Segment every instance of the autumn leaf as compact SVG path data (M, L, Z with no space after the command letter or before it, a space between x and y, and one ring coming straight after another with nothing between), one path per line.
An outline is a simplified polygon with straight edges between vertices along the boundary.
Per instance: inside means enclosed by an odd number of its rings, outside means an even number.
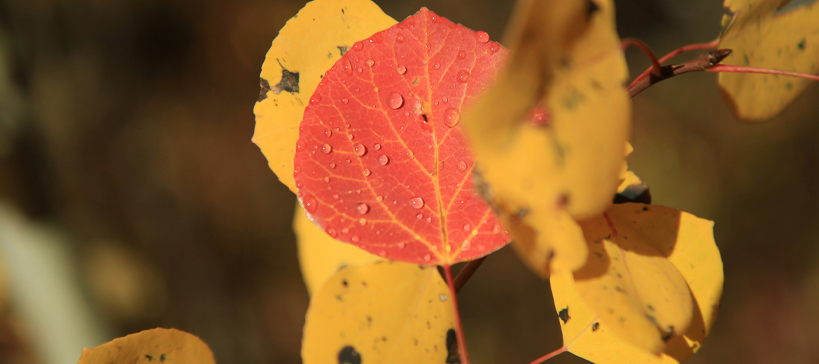
M129 335L90 349L84 349L77 364L139 364L153 362L177 364L216 364L209 347L197 337L188 333L173 329L156 328Z
M307 315L302 348L302 357L305 364L345 363L460 363L456 338L454 308L449 297L450 291L436 268L398 262L381 262L370 265L344 268L330 278L312 298Z
M597 0L592 1L579 0L575 1L522 1L513 18L508 41L512 45L510 58L495 83L465 115L464 124L476 153L479 173L491 189L493 198L510 210L548 213L563 209L576 218L593 216L602 212L611 201L617 187L622 158L622 149L630 129L630 100L623 86L627 76L627 70L614 25L614 8L611 1ZM549 123L534 123L526 118L528 111L540 104L549 110Z
M318 291L327 279L334 275L339 269L350 266L367 265L384 259L351 245L335 240L314 224L307 218L302 207L297 204L294 216L293 229L296 234L298 246L298 253L301 270L308 291L311 295Z
M719 48L733 50L733 54L723 61L722 64L756 67L813 74L819 74L819 20L819 5L815 2L783 12L776 11L787 4L790 0L726 0L724 4L734 15L733 20L728 23L721 36ZM762 121L777 115L797 97L812 81L806 79L773 75L723 72L719 74L719 84L724 97L737 117L749 121Z
M606 211L617 234L613 232L603 218L582 222L592 253L586 267L573 275L565 274L552 276L550 281L563 333L564 347L574 354L599 364L632 362L651 363L678 363L697 351L707 336L716 318L723 285L722 263L712 233L714 223L667 207L638 204L621 204L612 206ZM679 322L670 330L671 321ZM678 283L679 275L685 281ZM689 306L692 296L694 305ZM686 320L684 327L678 325Z
M356 43L324 76L305 110L295 156L295 180L300 200L311 220L331 236L386 258L416 263L449 265L487 255L506 244L509 238L489 206L477 196L471 181L473 158L460 125L460 112L492 78L505 53L498 43L490 41L486 33L473 31L449 21L424 8L399 24Z
M260 77L261 89L254 111L256 118L256 127L253 140L266 156L270 167L280 180L295 193L296 189L293 179L293 160L298 133L298 126L302 119L305 107L324 73L356 42L393 25L397 22L385 14L371 0L315 0L310 2L280 30L266 56Z

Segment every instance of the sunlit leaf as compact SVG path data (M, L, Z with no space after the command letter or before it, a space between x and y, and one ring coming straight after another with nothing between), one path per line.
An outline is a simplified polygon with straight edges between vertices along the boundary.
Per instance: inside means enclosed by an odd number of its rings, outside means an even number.
M584 266L588 255L588 249L581 229L577 222L565 212L546 214L534 211L522 217L506 214L509 218L505 223L510 229L515 239L512 245L518 255L528 268L543 278L548 278L550 274L569 273Z
M280 30L266 56L260 77L261 91L254 110L256 117L256 128L253 140L260 148L266 157L270 167L282 182L296 193L293 177L293 160L298 132L298 126L302 119L304 109L324 73L356 42L393 25L397 22L385 14L371 0L315 0L310 2Z
M722 64L758 67L814 74L819 74L819 2L797 7L788 11L778 12L777 8L785 6L790 0L725 0L725 6L735 13L734 19L723 32L719 47L733 50L733 54L723 61ZM794 100L812 81L799 78L762 74L732 73L719 73L719 83L723 94L737 117L751 121L762 121L775 116Z
M630 129L630 101L623 84L627 77L627 70L614 25L614 8L611 1L597 0L574 0L570 1L525 1L517 10L510 31L511 56L495 83L465 115L464 122L477 156L478 168L497 200L513 209L541 210L545 213L562 208L575 217L586 217L601 213L610 202L619 182L618 177L622 163L622 149ZM550 114L548 123L532 123L525 115L538 104L544 105Z
M622 307L609 304L618 301L614 298L604 306L591 302L578 290L583 283L583 273L555 275L551 276L550 282L563 333L564 345L574 354L599 364L616 364L633 362L646 363L679 363L699 349L707 336L716 318L723 285L722 263L713 236L713 222L670 208L637 204L613 205L606 211L621 237L628 237L631 247L625 256L631 277L642 276L644 284L646 279L653 279L651 271L644 270L640 264L631 264L633 255L643 255L643 259L663 259L671 263L683 277L694 299L693 313L681 314L692 318L686 330L677 329L664 334L656 327L645 330L650 339L655 336L661 340L646 340L662 347L660 356L645 350L646 345L634 346L636 331L623 331L619 318L623 313ZM662 322L657 314L661 311L674 314L666 302L661 307L652 303L653 311L647 308L646 313L654 315L656 322ZM599 287L602 293L626 295L616 290L623 285L618 284L605 288ZM646 293L638 289L639 299L644 302L650 297L657 297L657 292ZM599 260L592 257L589 261L589 267L601 267ZM592 236L602 234L607 229L597 226ZM614 311L614 320L610 319L609 307ZM604 243L590 243L597 246Z
M293 228L297 237L299 261L303 277L308 290L311 295L321 288L325 281L342 268L349 266L367 265L384 259L351 245L335 240L314 224L307 218L301 206L297 204L294 216Z
M473 31L426 10L422 10L397 25L352 45L351 49L327 72L305 110L295 158L295 180L301 202L311 219L332 236L386 258L422 264L451 264L484 256L502 247L509 239L489 206L476 195L471 179L473 163L460 122L460 110L494 77L495 69L505 53L498 43L490 41L486 33Z
M305 364L353 363L459 363L455 328L454 309L449 296L449 289L436 268L398 262L381 262L372 265L344 268L330 278L312 298L307 315L302 348L302 357Z
M80 358L78 364L140 364L157 362L158 363L183 364L214 364L215 360L208 346L197 337L188 333L173 329L156 328L129 335L90 349L84 349Z

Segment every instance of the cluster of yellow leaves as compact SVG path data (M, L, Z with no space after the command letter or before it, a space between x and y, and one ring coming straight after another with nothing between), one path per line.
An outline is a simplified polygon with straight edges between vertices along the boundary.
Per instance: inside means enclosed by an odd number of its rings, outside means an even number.
M791 0L726 0L724 5L735 14L727 19L720 39L719 48L732 49L734 54L721 63L729 65L748 66L814 74L819 74L819 3L808 4L781 13L777 10L787 5ZM772 75L741 73L720 73L719 84L724 96L737 117L751 121L762 121L775 116L794 100L812 81L805 79Z

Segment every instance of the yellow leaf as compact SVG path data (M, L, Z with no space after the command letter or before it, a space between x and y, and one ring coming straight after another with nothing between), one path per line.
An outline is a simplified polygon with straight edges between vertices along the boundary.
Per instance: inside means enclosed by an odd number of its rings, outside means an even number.
M616 364L632 362L647 363L679 363L697 351L703 343L716 319L723 283L722 263L713 236L713 222L670 208L637 204L613 205L607 212L613 224L621 235L644 242L676 267L687 283L695 302L691 322L686 331L676 330L668 337L667 344L659 356L628 343L617 329L618 322L610 324L603 320L606 311L601 315L595 306L586 303L578 289L576 278L569 274L553 275L550 280L556 308L561 318L564 346L574 354L599 364ZM646 275L651 273L630 267L632 275ZM594 258L588 263L594 266ZM645 251L641 249L633 252Z
M786 5L790 0L726 0L725 4L735 15L734 21L727 26L721 37L719 48L732 49L733 53L721 64L767 68L805 73L819 74L819 3L810 4L777 14L776 9ZM737 117L749 121L762 121L775 116L794 100L812 81L799 78L761 74L731 73L719 73L719 82L723 95Z
M435 267L427 267L398 262L381 262L370 265L344 268L330 278L312 298L307 314L302 349L302 356L304 364L349 363L448 363L458 357L453 304L449 298L449 289Z
M509 227L515 239L512 244L515 251L528 268L543 278L548 278L550 274L569 273L584 266L588 255L588 249L581 229L574 219L564 212L545 214L534 211L520 218L510 218L510 214L502 213L505 225Z
M311 295L321 288L325 281L335 274L339 269L349 266L354 266L370 264L383 259L353 245L341 242L334 239L309 220L301 206L297 203L294 215L293 228L297 238L299 260L304 280L308 290Z
M270 167L282 182L295 193L296 189L293 177L293 163L300 124L305 106L324 74L354 42L368 37L395 24L395 20L383 13L377 5L369 0L315 0L306 4L279 32L266 56L260 77L261 93L254 109L256 117L256 128L253 140L266 156Z
M197 337L188 333L173 329L156 328L125 336L91 349L84 349L78 364L140 364L152 362L176 364L214 364L215 360L208 346Z
M494 85L468 110L463 119L477 157L479 169L497 199L514 209L553 210L564 207L574 217L588 217L601 213L610 202L619 182L618 178L622 162L622 149L629 133L631 110L629 97L623 86L628 75L626 65L614 25L614 9L611 0L576 1L527 1L519 8L510 33L511 56ZM538 125L525 119L526 113L539 103L545 105L551 116L548 125Z

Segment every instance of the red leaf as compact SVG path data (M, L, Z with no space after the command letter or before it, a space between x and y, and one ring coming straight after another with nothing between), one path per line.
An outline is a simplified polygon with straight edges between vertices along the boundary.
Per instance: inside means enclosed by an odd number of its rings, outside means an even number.
M510 238L491 209L476 193L471 180L473 154L467 146L465 135L458 124L461 109L469 104L494 76L507 52L498 43L489 41L486 33L473 31L422 8L419 12L396 25L354 45L325 75L306 107L297 144L294 175L300 199L310 218L330 235L389 259L424 264L451 264L484 256L506 244Z

